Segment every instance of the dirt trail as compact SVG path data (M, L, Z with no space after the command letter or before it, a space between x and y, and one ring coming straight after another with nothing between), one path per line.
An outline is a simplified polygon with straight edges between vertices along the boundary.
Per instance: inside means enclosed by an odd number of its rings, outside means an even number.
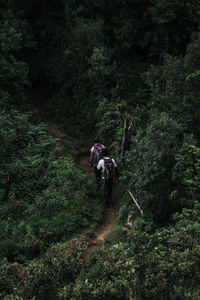
M85 262L91 253L93 251L98 248L100 248L106 237L112 230L116 224L117 223L114 209L111 206L110 208L106 208L103 219L101 224L99 224L94 233L94 237L91 240L87 250L84 254L83 260L84 258Z
M52 121L44 115L41 112L38 108L34 107L30 104L27 104L26 110L31 110L33 113L32 120L38 123L42 122L47 125L49 132L56 138L60 139L62 145L64 145L72 156L75 161L78 162L82 171L92 178L94 178L93 170L88 166L89 152L88 156L80 157L80 153L76 150L74 146L79 142L76 138L69 136L63 129L61 125ZM84 261L88 258L91 252L100 247L104 241L106 237L113 229L117 222L115 214L115 211L113 207L110 207L105 209L103 214L103 218L100 224L96 228L87 250L84 254Z

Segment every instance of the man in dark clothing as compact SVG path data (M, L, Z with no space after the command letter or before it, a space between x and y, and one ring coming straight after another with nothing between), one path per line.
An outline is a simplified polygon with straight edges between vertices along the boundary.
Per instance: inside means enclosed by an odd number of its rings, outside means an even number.
M109 157L109 153L108 153L107 149L104 148L102 151L101 156L102 154L102 159L99 160L97 167L97 169L101 177L101 185L104 196L105 204L106 202L107 206L111 206L112 202L112 192L113 178L115 177L119 177L118 171L117 164L115 160Z

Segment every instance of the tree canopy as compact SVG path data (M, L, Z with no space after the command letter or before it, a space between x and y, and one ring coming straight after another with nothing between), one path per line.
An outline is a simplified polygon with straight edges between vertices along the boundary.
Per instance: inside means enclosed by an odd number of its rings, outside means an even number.
M173 1L153 0L78 1L74 0L46 1L2 0L0 6L0 211L0 296L3 300L12 299L20 300L67 299L200 299L199 276L199 240L200 140L199 136L200 124L199 82L200 72L200 35L199 30L200 0ZM50 118L63 124L63 131L76 137L79 158L89 155L88 143L97 135L116 160L120 171L120 180L114 184L114 200L118 223L101 248L97 250L85 261L84 254L89 244L87 232L92 233L95 226L101 219L103 204L95 189L94 183L72 158L67 148L51 135L46 125L33 118L33 112L25 112L28 103L37 108ZM130 210L134 216L133 228L125 236L122 229ZM83 145L82 135L87 143Z

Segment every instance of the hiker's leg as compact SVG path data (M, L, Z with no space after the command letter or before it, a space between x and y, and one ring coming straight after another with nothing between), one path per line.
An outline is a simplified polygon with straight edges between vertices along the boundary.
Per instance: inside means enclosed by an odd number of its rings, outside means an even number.
M112 181L110 180L108 181L107 181L105 190L104 195L104 196L107 206L112 206Z
M98 170L96 166L94 166L94 172L96 181L97 181L98 175Z
M109 206L110 203L109 202L110 186L108 182L107 181L104 185L104 189L103 192L104 196L104 200L107 206Z
M112 204L112 181L109 181L108 186L108 205L111 206Z
M97 192L100 188L100 183L99 170L97 168L97 163L93 163L93 167L95 179L97 186L97 188L96 186Z
M96 168L98 167L94 167L95 177L97 186L97 190L100 190L101 182L101 178L99 170Z
M109 187L109 197L112 201L112 182L111 180Z
M93 163L94 173L96 181L97 182L99 182L99 174L100 176L99 171L97 168L97 163L95 163L97 162Z

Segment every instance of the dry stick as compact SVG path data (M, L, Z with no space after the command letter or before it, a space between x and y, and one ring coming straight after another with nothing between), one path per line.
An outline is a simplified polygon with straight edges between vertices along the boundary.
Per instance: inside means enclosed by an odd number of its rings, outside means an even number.
M132 126L133 121L132 119L129 123L128 132L130 130Z
M127 138L128 132L131 128L132 126L132 121L134 120L129 121L125 119L124 121L123 134L121 147L121 151L120 158L122 163L123 163L122 160L123 157L125 152L125 146L127 142Z
M124 120L123 136L122 141L121 149L121 153L120 157L122 162L122 158L124 154L125 150L125 145L127 137L127 133L128 129L127 127L128 123L127 125L127 120Z
M134 197L132 193L131 194L130 190L127 190L133 200L140 212L143 217L143 212L139 205L137 201Z

